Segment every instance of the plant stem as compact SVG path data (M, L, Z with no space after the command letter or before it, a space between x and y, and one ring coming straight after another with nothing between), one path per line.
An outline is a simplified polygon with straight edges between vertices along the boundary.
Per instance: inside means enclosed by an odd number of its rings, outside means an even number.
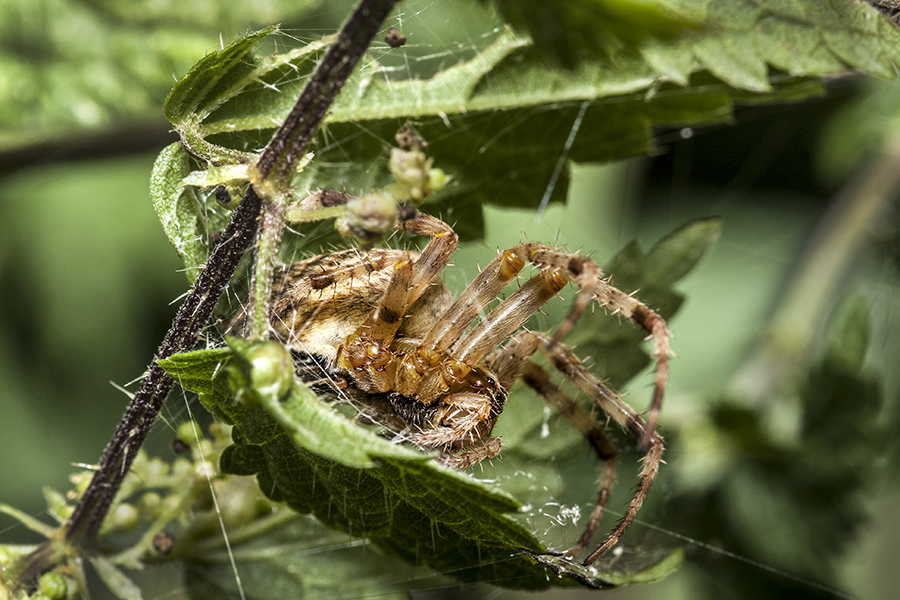
M289 196L284 193L277 193L265 205L261 220L260 232L250 289L250 306L248 312L249 319L247 337L256 340L266 339L268 329L269 307L269 299L271 295L275 261L279 250L285 224L285 216Z
M85 492L66 525L65 540L76 543L92 538L99 529L113 499L138 450L142 445L175 381L154 361L106 449L91 483ZM255 236L261 201L252 187L245 196L178 313L156 354L157 360L192 348L241 258Z
M328 50L279 130L264 151L256 166L262 179L270 186L265 193L267 201L264 205L260 237L251 285L249 316L249 338L254 339L266 339L273 270L285 225L285 217L290 196L288 191L300 161L316 130L360 59L398 0L364 0L351 15L332 46Z
M254 185L250 187L181 308L158 350L154 361L101 458L99 466L90 484L64 527L64 540L69 545L88 543L95 537L132 462L153 424L174 381L156 362L178 352L188 351L195 345L201 331L245 251L256 237L262 201ZM295 169L319 125L358 61L398 0L361 0L359 4L310 78L285 122L264 150L257 166L262 182L260 191L268 197L269 190L288 189ZM48 568L52 562L61 558L53 548L50 540L24 559L18 578L20 582Z

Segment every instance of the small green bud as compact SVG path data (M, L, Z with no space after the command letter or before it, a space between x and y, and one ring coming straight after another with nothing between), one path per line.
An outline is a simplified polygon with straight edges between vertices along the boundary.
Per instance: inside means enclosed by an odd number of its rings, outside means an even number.
M157 458L149 459L145 473L145 477L149 480L162 478L167 476L169 472L169 464L161 459Z
M192 468L192 463L184 457L179 457L173 462L172 471L172 475L176 477L183 477L189 474Z
M429 175L429 185L431 192L439 191L445 186L448 178L444 171L438 168L431 168L428 173Z
M223 443L229 443L231 438L231 428L228 426L218 421L215 421L209 425L209 431L214 440L221 445Z
M43 574L40 578L38 586L41 594L52 600L62 600L67 597L68 589L68 584L66 579L60 572L49 572ZM36 596L32 596L34 599Z
M404 187L406 197L415 204L421 203L432 191L430 184L430 171L432 167L432 159L428 158L421 149L405 150L396 148L391 151L389 167L395 182Z
M189 446L194 446L197 442L197 436L202 434L197 423L192 420L182 422L179 426L176 433L177 438Z
M122 503L117 506L111 515L113 528L119 531L129 531L138 526L140 520L138 510L134 505L127 503Z
M158 516L162 500L161 496L155 492L149 492L142 495L138 502L137 507L141 517L146 520L151 520Z
M293 385L294 377L293 364L290 355L282 345L273 341L256 344L244 357L250 362L250 369L251 385L259 394L281 400L287 396Z
M351 200L346 204L346 213L335 221L335 227L342 235L355 238L364 243L374 243L381 239L385 233L392 231L396 223L397 215L398 199L385 190L379 190Z

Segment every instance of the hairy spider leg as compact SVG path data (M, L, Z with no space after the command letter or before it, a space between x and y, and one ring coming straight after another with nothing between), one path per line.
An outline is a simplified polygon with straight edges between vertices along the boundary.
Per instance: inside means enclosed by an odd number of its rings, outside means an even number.
M655 431L662 402L668 375L668 360L671 353L669 342L670 332L664 319L642 302L614 287L602 277L602 272L592 260L580 256L558 252L534 243L530 261L544 269L554 269L579 286L581 292L567 318L559 328L550 345L557 343L569 332L590 299L596 300L600 305L637 323L647 331L653 342L652 354L657 362L653 394L647 420L647 432ZM640 442L645 449L649 447L650 441L648 434L641 437Z
M450 353L456 360L474 365L517 330L522 324L565 286L566 280L554 271L541 271L503 300L468 332L451 347Z
M511 335L533 314L569 282L576 284L580 290L579 296L553 343L569 331L595 293L598 283L602 281L600 269L591 260L575 255L557 252L541 244L528 243L519 245L511 249L521 260L529 262L540 268L540 272L503 301L466 335L455 342L450 351L454 358L461 361L476 362Z
M649 414L650 431L655 429L667 379L669 349L668 340L669 332L665 322L657 313L636 299L615 288L603 279L601 270L592 260L576 255L555 251L541 244L528 243L515 246L500 253L462 293L428 334L417 352L423 364L432 361L427 373L420 378L418 393L426 401L437 396L433 390L442 389L434 381L446 382L452 379L454 365L474 365L515 331L550 298L569 282L579 286L579 294L569 314L551 341L551 346L561 340L569 331L591 301L596 300L603 306L636 322L649 332L654 342L653 353L657 360L655 383ZM527 261L542 269L541 273L533 277L492 311L463 337L463 330L524 266ZM640 443L647 448L650 439L643 437ZM451 358L438 358L448 349Z
M608 535L605 541L585 559L584 564L589 566L604 552L615 544L628 528L643 504L652 483L658 471L664 448L663 439L635 410L606 388L601 382L582 366L580 359L571 349L562 344L554 344L551 338L538 333L524 332L519 336L532 336L537 339L537 347L566 378L585 394L605 413L638 440L647 440L644 450L643 464L639 476L639 483L624 515L617 525Z
M612 309L614 313L621 314L642 326L648 332L653 344L652 354L657 362L654 384L654 390L647 418L647 425L644 436L639 441L646 450L650 444L649 433L655 431L661 407L668 376L668 361L671 354L669 343L670 332L664 319L656 312L635 298L602 281L594 291L594 297L602 305Z
M414 234L433 236L416 260L402 260L393 264L393 273L383 296L375 309L341 346L337 358L337 365L354 373L357 381L366 392L407 392L397 388L397 370L399 362L395 353L391 351L390 345L410 308L436 279L448 262L458 243L458 238L451 228L441 220L418 212L410 206L402 208L398 227Z
M411 218L401 218L399 227L413 234L433 236L417 260L397 263L390 283L379 306L360 329L366 329L366 337L377 343L388 344L394 337L401 324L401 319L446 266L457 246L458 238L452 228L439 219L417 212Z
M555 337L557 341L564 337L592 299L593 287L602 274L599 268L591 261L578 256L555 253L545 246L526 242L500 252L460 295L441 320L428 334L420 347L433 352L443 352L456 342L465 329L484 308L505 288L509 281L519 273L526 263L531 263L545 271L564 273L567 279L578 285L581 291L567 319ZM577 265L577 270L573 270L571 266L547 259L547 251ZM550 275L545 287L549 289L558 284Z
M420 350L437 354L445 352L461 336L463 332L489 303L496 299L498 295L521 270L526 263L526 246L518 245L499 253L467 286L454 301L428 333L419 347Z
M571 423L589 443L602 464L596 501L587 525L576 545L567 554L574 558L586 549L604 513L615 482L618 450L606 435L602 427L590 413L552 382L545 369L530 359L537 352L541 338L530 332L523 332L511 339L506 346L490 354L486 362L497 375L502 385L510 386L519 378L537 393ZM597 392L611 398L617 398L616 394L600 383ZM553 342L545 337L543 343L548 344Z

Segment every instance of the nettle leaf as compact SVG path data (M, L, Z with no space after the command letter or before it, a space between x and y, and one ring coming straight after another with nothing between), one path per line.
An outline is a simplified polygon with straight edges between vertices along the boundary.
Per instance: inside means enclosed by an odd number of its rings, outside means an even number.
M562 3L549 3L538 0L494 0L495 4L505 19L515 27L529 32L541 54L553 61L570 68L586 57L614 54L631 45L638 45L648 38L673 39L688 28L698 28L700 19L699 9L696 5L677 2L634 0L578 0Z
M223 391L247 383L248 357L259 344L239 340L231 349L207 350L176 355L159 363L187 389L197 392L205 407L233 427L234 444L222 454L221 469L234 474L256 474L261 488L272 500L284 502L301 514L312 514L323 523L363 538L414 565L424 565L463 581L485 581L508 587L540 588L578 583L592 587L612 587L663 576L679 566L680 552L657 547L645 554L633 551L604 566L584 567L556 557L539 556L547 549L531 530L512 518L522 511L519 502L494 484L439 465L429 455L386 440L349 420L298 382L282 401L258 390L248 390L262 405L249 407Z
M483 235L482 203L531 208L539 202L561 157L578 163L613 160L650 151L655 126L693 125L730 120L734 102L792 101L822 92L815 78L856 69L891 78L900 59L900 31L863 3L846 0L827 3L778 0L711 0L697 7L675 1L602 0L599 11L617 15L642 32L614 53L589 53L567 69L547 63L542 46L505 28L475 56L427 76L368 61L351 79L327 117L314 158L294 182L298 197L325 186L357 194L389 183L386 158L394 133L406 120L413 120L440 168L450 175L450 182L426 210L456 223L463 240ZM329 38L299 48L259 57L251 51L267 30L244 36L226 49L208 56L172 90L166 110L191 152L203 159L192 171L230 163L248 164L263 148L297 96ZM675 28L643 25L622 8L640 3ZM551 15L558 10L564 23L583 3L559 3L562 8L544 2ZM568 173L564 171L550 198L553 202L565 199ZM582 20L584 30L604 30L597 15ZM208 212L215 212L212 194L201 194ZM307 243L289 235L287 248ZM154 195L177 194L172 187ZM177 248L189 242L172 237ZM210 181L195 174L189 181ZM177 198L162 204L176 206ZM171 155L160 160L182 160Z
M205 192L198 187L184 186L182 182L199 163L185 149L181 143L176 142L166 147L156 159L151 175L150 188L151 200L165 232L185 265L189 281L194 282L210 253L211 241L217 233L224 229L230 217L229 213L214 199L215 193Z

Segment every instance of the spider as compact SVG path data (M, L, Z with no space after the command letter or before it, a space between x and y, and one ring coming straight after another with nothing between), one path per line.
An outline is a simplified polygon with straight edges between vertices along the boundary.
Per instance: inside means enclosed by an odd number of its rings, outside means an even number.
M459 242L452 228L437 218L421 213L408 204L398 212L397 229L431 238L420 253L390 249L351 249L320 255L281 268L275 275L270 320L271 335L291 349L297 375L322 393L354 399L363 418L407 439L420 448L439 452L439 461L462 468L498 454L502 442L491 434L514 380L521 379L570 421L590 443L603 466L598 496L586 529L570 553L571 558L585 551L606 507L615 477L617 450L593 416L552 382L547 371L531 358L542 353L558 371L608 416L641 442L645 453L636 491L622 519L583 563L589 564L619 540L638 513L661 463L663 439L654 431L667 377L668 333L665 321L645 304L610 285L592 260L535 243L522 243L499 253L455 299L439 278ZM653 398L646 420L583 367L579 358L561 340L592 301L639 324L650 334L657 366ZM569 314L553 336L523 329L523 323L570 282L580 289ZM477 318L529 262L537 272L481 318Z

